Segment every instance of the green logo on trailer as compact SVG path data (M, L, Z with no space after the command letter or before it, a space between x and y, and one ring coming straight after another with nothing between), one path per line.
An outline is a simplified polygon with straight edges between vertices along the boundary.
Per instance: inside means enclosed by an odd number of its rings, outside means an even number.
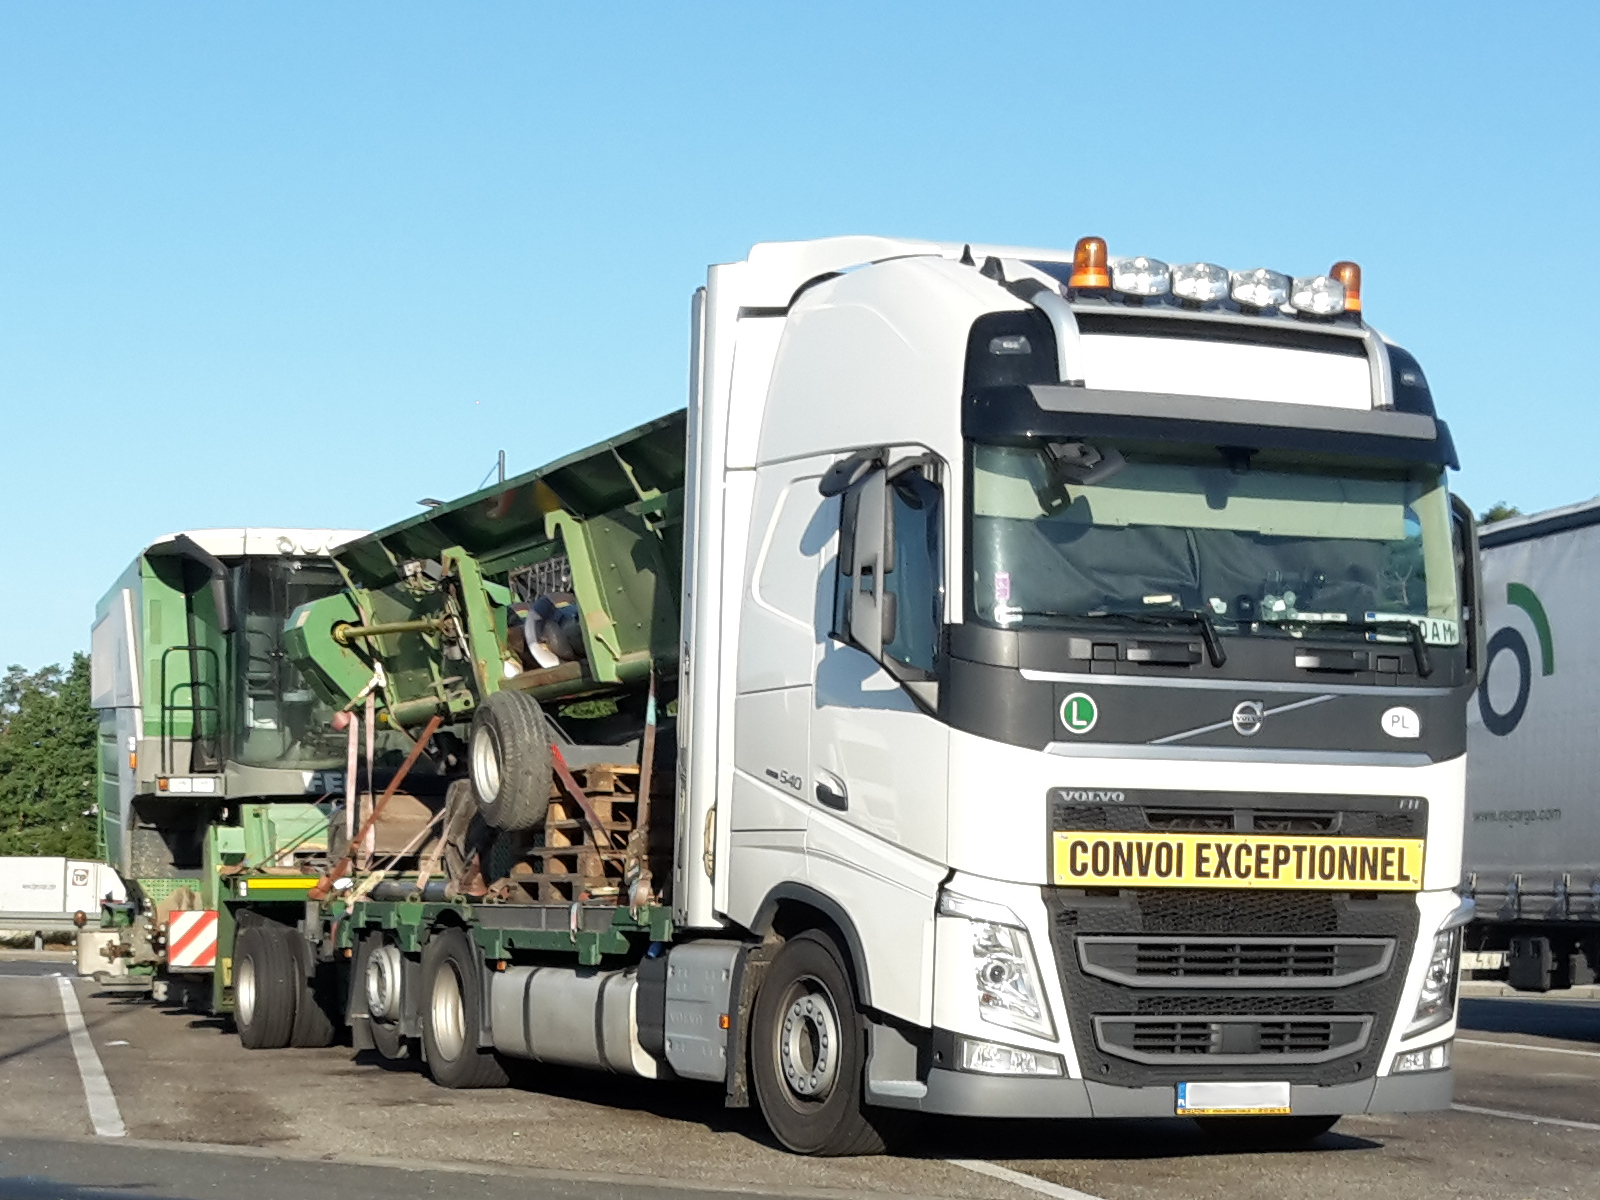
M1080 692L1071 694L1063 700L1060 711L1061 721L1068 732L1077 735L1087 734L1094 726L1098 717L1098 710L1095 701L1088 695Z

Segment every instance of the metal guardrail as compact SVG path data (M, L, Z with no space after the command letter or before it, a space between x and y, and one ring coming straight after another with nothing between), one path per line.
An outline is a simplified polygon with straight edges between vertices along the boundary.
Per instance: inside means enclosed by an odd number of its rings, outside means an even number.
M72 914L56 912L0 912L0 929L27 933L44 932L73 932L76 928Z

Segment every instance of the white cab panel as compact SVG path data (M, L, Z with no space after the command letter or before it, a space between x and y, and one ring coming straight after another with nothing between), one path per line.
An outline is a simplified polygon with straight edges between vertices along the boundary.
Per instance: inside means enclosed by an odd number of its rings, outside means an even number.
M837 902L854 917L865 957L873 1007L924 1027L931 1023L934 921L937 890L947 871L941 866L895 848L851 826L837 814L814 807L807 836L808 873L811 885Z

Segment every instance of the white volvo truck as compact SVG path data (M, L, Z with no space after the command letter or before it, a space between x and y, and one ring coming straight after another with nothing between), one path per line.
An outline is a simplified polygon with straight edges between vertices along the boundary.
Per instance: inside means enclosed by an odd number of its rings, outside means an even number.
M714 267L697 299L689 433L677 905L681 927L769 932L787 904L827 915L854 987L823 1015L789 1014L827 1047L841 1025L863 1021L869 1034L862 1099L869 1107L988 1117L1213 1116L1213 1128L1311 1136L1344 1114L1448 1107L1459 932L1472 910L1460 897L1466 703L1478 668L1473 519L1445 485L1456 454L1416 359L1363 322L1354 263L1313 278L1113 257L1088 237L1072 253L861 238L755 246L746 262ZM828 1130L784 1131L783 1122L848 1120L804 1103L815 1070L763 1105L786 1143L816 1147Z
M860 237L756 246L744 262L714 267L695 298L691 403L681 412L334 550L346 590L296 608L282 641L300 671L348 711L373 696L378 720L416 739L370 819L425 753L444 807L407 782L408 827L391 870L326 859L223 867L222 995L249 1046L312 1044L347 1020L355 1043L394 1058L420 1051L436 1081L459 1088L506 1082L499 1055L722 1083L731 1105L756 1103L781 1143L803 1153L879 1150L898 1113L1044 1118L1196 1115L1218 1131L1303 1139L1348 1113L1447 1107L1459 943L1465 708L1477 672L1473 524L1444 484L1455 453L1417 362L1363 323L1355 265L1308 277L1110 257L1098 238L1063 253ZM595 695L613 697L615 717L579 716ZM490 840L470 834L471 791Z

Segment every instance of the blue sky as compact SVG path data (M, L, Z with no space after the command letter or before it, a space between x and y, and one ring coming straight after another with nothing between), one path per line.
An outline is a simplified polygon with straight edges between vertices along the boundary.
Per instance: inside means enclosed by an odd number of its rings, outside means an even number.
M94 602L145 542L175 528L239 525L376 527L477 486L503 447L517 472L684 403L689 296L710 262L740 258L752 242L859 232L1055 246L1097 232L1118 252L1313 273L1346 256L1364 265L1368 318L1420 357L1463 457L1456 487L1479 509L1501 498L1533 511L1600 492L1591 446L1600 432L1589 362L1599 299L1594 7L1451 5L694 4L39 4L0 0L0 476L10 580L0 591L0 663L46 664L85 646Z

